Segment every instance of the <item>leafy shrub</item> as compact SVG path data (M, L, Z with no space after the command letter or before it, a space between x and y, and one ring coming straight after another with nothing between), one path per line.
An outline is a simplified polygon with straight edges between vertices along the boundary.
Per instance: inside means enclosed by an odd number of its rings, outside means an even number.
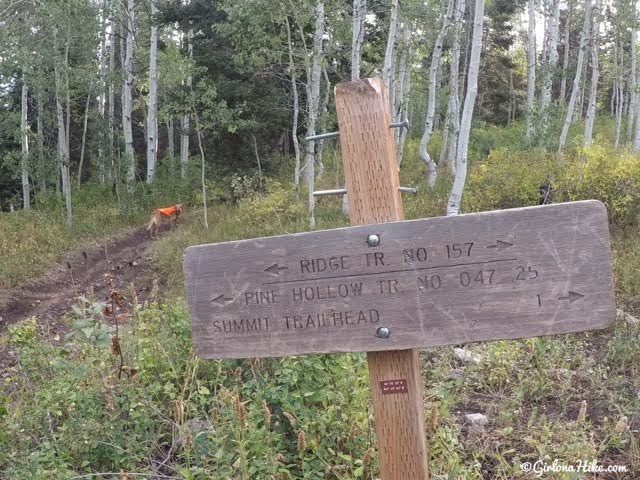
M16 324L9 326L9 340L10 344L16 347L23 347L34 346L38 340L37 321L35 317L31 317Z
M264 176L257 174L249 174L241 175L236 173L232 175L229 182L232 198L232 199L236 201L244 198L248 198L265 193L267 185Z
M635 316L640 315L640 239L634 229L629 229L629 231L616 231L613 237L612 250L613 269L616 289L616 302L620 307L625 309Z
M189 320L184 303L179 303L134 311L129 323L120 328L120 345L130 374L117 378L118 362L108 346L91 335L70 335L64 348L55 348L33 336L30 324L15 330L20 359L14 371L9 372L5 384L11 393L0 404L0 468L4 478L63 479L96 472L134 472L150 474L168 471L187 479L224 478L324 479L337 472L342 479L371 478L375 462L363 460L371 446L369 416L364 407L368 399L365 355L310 356L248 361L198 361L191 351ZM86 314L91 322L99 308L86 305L74 315ZM75 327L85 328L80 317ZM157 467L164 458L165 469Z
M253 236L265 236L294 231L300 231L306 229L305 204L296 200L293 188L274 180L269 180L267 184L268 195L260 196L253 196L243 199L239 205L240 219L239 227L243 230L242 237ZM260 226L257 230L254 226Z
M576 154L566 159L560 170L556 182L559 195L555 200L578 200L591 198L600 200L606 205L611 221L619 225L627 225L637 222L640 203L640 162L629 152L616 152L599 145L594 145L577 150Z
M547 178L552 178L555 167L554 160L540 151L533 151L529 152L519 151L514 152L506 148L501 147L490 152L486 160L477 164L469 173L466 189L463 195L463 207L465 212L473 212L526 206L538 204L539 198L538 188Z

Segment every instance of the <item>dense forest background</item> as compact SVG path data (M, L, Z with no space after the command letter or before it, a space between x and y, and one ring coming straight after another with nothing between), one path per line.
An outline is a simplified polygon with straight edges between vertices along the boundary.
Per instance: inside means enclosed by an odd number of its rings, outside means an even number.
M29 208L37 193L61 191L66 197L66 223L72 225L72 190L86 182L111 186L114 195L163 179L197 179L203 168L208 179L277 172L313 190L313 180L323 173L324 142L307 142L304 137L337 128L332 97L334 84L361 77L382 76L389 87L394 120L410 122L409 138L422 138L417 153L425 164L428 187L434 186L438 170L455 175L457 162L469 149L460 142L472 121L475 128L514 126L511 149L538 149L540 156L555 154L560 164L570 129L584 128L582 137L568 146L591 145L594 134L606 130L606 143L636 151L640 146L637 59L637 11L634 1L590 2L551 0L468 2L463 0L423 1L286 2L262 0L233 1L126 1L57 0L45 2L4 0L0 12L0 160L0 207ZM398 158L402 162L407 134L397 132ZM485 156L500 142L485 137L481 152ZM471 103L467 123L462 109L468 99ZM479 57L472 55L475 42Z
M188 246L348 226L348 196L314 196L308 192L345 186L339 141L307 139L337 129L333 88L341 82L380 76L388 87L393 121L410 125L393 130L401 185L419 187L416 195L403 194L404 218L411 219L587 199L602 200L608 211L617 317L609 328L585 333L427 348L420 353L430 473L432 480L468 480L530 478L638 480L640 469L640 123L637 4L629 0L0 0L0 479L161 479L373 480L380 477L366 353L212 361L195 356L184 290L183 255ZM184 203L181 219L152 241L144 228L152 209ZM627 472L524 472L524 464L624 466Z

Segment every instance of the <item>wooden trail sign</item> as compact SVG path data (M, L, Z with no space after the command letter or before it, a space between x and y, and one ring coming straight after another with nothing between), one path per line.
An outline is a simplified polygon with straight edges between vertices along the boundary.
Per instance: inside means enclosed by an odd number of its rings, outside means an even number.
M263 357L318 353L394 350L486 340L516 338L573 332L607 327L615 317L606 208L597 201L589 201L338 229L192 247L187 250L184 262L195 349L201 358ZM366 241L373 234L380 243L371 247Z
M366 350L382 480L428 480L428 451L424 433L423 388L417 347L472 341L555 334L606 327L615 317L606 210L599 202L591 201L404 222L387 92L380 78L337 84L335 97L351 222L356 227L192 247L186 250L184 267L194 346L199 356L206 358L234 358Z

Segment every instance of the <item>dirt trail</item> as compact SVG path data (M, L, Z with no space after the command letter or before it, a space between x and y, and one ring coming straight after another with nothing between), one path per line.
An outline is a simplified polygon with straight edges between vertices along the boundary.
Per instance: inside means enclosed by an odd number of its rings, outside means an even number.
M143 227L96 246L72 253L63 264L58 265L42 277L22 288L0 294L0 336L6 336L8 325L32 316L37 317L40 332L56 343L68 329L62 318L77 301L78 296L85 295L92 289L96 301L106 301L110 296L112 286L124 296L129 297L131 282L135 285L140 301L144 301L148 296L154 280L158 278L145 252L151 243L148 233ZM0 378L5 370L15 363L15 352L0 341Z

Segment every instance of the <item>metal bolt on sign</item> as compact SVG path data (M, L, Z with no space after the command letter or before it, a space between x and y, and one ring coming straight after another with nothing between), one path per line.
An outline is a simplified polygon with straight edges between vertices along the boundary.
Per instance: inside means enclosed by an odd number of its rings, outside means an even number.
M376 332L376 336L380 338L389 338L389 337L391 333L389 328L387 327L379 327Z
M375 234L372 234L367 237L367 244L372 247L378 246L379 245L381 240L379 235Z

